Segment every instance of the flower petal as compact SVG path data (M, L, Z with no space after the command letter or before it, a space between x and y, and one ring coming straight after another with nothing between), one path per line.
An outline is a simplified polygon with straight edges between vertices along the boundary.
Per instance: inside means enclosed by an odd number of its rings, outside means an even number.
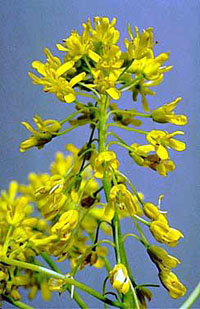
M60 51L68 52L66 51L68 51L67 48L60 44L56 44L57 49Z
M75 84L76 84L83 80L85 78L86 74L87 73L83 72L79 74L72 78L70 82L69 83L72 88Z
M178 151L182 151L185 150L186 146L184 142L176 140L176 139L171 138L169 144L170 147Z
M69 70L73 67L74 63L73 61L70 61L66 62L59 67L56 71L57 75L60 76Z
M88 55L93 61L97 63L98 62L99 62L101 58L98 54L91 50L89 50Z
M64 96L65 102L68 103L72 103L75 99L76 98L74 94L72 93L68 93L68 94Z
M169 159L168 158L168 152L166 148L164 146L160 145L156 148L156 152L159 157L163 160Z
M110 88L106 90L106 91L110 96L112 99L117 100L121 97L121 92L117 89L113 87L114 88Z

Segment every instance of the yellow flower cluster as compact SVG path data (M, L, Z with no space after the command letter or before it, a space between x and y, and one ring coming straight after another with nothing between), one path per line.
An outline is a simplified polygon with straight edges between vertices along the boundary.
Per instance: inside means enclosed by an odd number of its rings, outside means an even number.
M112 99L117 100L121 97L121 93L123 89L128 87L133 94L133 98L135 101L139 92L142 97L142 103L145 111L149 111L146 95L152 95L156 94L148 87L156 86L162 82L165 73L173 67L169 66L163 66L163 63L167 61L169 57L169 53L162 53L155 57L153 49L155 44L153 38L153 28L148 28L140 34L138 28L135 26L136 37L134 37L129 26L128 31L130 38L124 40L126 50L124 53L118 44L120 33L115 27L116 21L114 17L111 21L106 17L94 17L94 26L89 18L85 24L83 22L83 31L81 35L77 31L73 31L69 37L63 40L63 44L56 44L58 50L65 53L63 62L57 57L52 55L46 47L44 51L47 58L46 63L38 61L33 61L32 66L40 75L39 77L32 73L28 73L32 79L34 84L42 85L45 92L54 93L60 101L70 103L75 101L78 93L74 88L81 87L82 80L90 91L96 90L101 94L108 94ZM134 73L135 79L131 78ZM121 82L122 87L118 87Z
M136 144L132 144L131 147L132 148L129 152L130 155L139 166L148 167L156 171L161 175L166 176L168 172L175 170L175 165L173 161L169 159L168 148L171 148L177 151L183 151L186 147L184 142L174 139L173 137L178 134L182 135L185 133L182 131L176 131L172 133L169 133L165 131L157 130L152 130L146 134L146 139L149 144L143 145Z
M61 128L61 126L59 122L55 120L42 120L39 115L36 115L33 119L37 127L38 131L32 128L30 124L26 122L22 122L22 123L26 128L26 129L32 133L32 134L27 140L23 141L20 145L20 152L24 152L29 149L33 147L37 147L39 149L43 148L45 144L51 141L53 137L55 137Z
M157 206L152 203L148 202L144 204L144 206L143 210L145 215L152 220L152 222L150 226L150 230L152 234L157 241L161 243L164 243L172 247L176 246L178 242L178 241L183 235L180 231L172 228L168 225L168 221L165 215L166 214L161 213Z
M42 250L48 250L48 245L58 237L47 234L48 226L45 220L32 216L33 208L28 197L20 194L20 185L16 182L11 182L8 192L4 191L1 192L0 201L0 233L1 237L0 242L0 257L7 257L25 262L29 262L34 259ZM21 296L19 292L19 288L22 287L30 288L30 299L32 294L32 288L36 289L36 287L42 291L46 279L41 276L40 281L39 279L40 275L37 275L33 272L24 272L20 269L18 269L14 266L10 266L2 264L0 266L0 291L1 295L10 295L15 300L20 300Z
M120 170L120 163L116 154L110 147L114 144L127 150L137 165L149 168L164 176L175 169L175 165L168 155L169 148L180 152L186 149L185 143L175 138L176 135L184 135L183 131L170 132L154 128L146 131L136 128L143 123L138 117L162 124L169 123L182 126L187 123L187 116L173 112L181 100L180 96L168 103L151 109L147 100L147 95L155 95L151 88L157 86L163 81L165 73L171 70L172 66L166 64L169 58L169 53L162 52L156 56L154 50L155 42L152 28L148 28L140 32L136 26L134 36L129 25L128 30L129 38L124 38L125 51L119 45L120 32L115 28L117 18L95 17L92 22L89 18L83 25L83 30L80 35L76 30L60 44L56 44L58 51L64 53L62 59L52 54L48 48L43 49L47 61L33 61L32 66L36 73L28 73L34 83L43 86L44 92L54 94L59 101L67 103L74 103L75 111L60 121L51 119L43 120L38 114L33 118L36 128L32 127L28 122L21 122L32 135L20 144L20 152L24 152L33 147L41 148L56 137L63 135L79 126L89 125L91 130L89 139L80 149L71 144L66 146L68 156L58 151L49 172L41 174L31 173L28 177L28 184L24 185L12 182L7 192L1 191L0 203L0 295L12 297L12 302L20 299L19 287L29 288L29 298L33 299L40 290L44 300L50 300L52 291L64 292L65 289L71 290L71 294L82 307L86 307L73 289L76 285L89 293L113 306L146 308L146 300L151 300L152 294L144 285L138 285L134 280L127 260L124 243L127 236L132 236L144 245L151 259L158 269L160 280L173 299L185 295L186 289L171 270L181 262L158 246L150 245L138 221L148 226L155 240L171 247L176 246L183 235L179 230L170 227L165 212L152 203L143 201L143 195L137 191L132 182ZM73 281L74 285L66 281L73 279L78 271L87 265L99 268L105 266L108 273L103 285L104 293L103 297L84 284ZM140 96L144 112L138 112L135 108L121 109L119 100L125 91L130 91L133 102ZM117 133L110 129L115 127L139 134L146 138L146 144L135 141L130 145ZM138 233L122 235L120 223L121 218L131 218ZM63 276L58 270L51 257L59 263L67 259L71 265L71 271ZM106 285L107 278L118 293L119 299L114 302L107 298ZM111 269L107 259L108 249L100 244L105 243L115 249L116 265ZM106 234L113 234L113 240L107 239L99 240L100 228ZM45 260L52 270L45 269L39 256ZM66 122L68 126L64 131L60 131ZM152 222L144 220L143 214ZM54 278L49 278L50 273Z
M0 198L0 232L1 236L0 245L0 256L6 256L10 258L27 262L31 261L44 252L56 257L58 261L62 261L68 257L74 267L79 260L81 254L85 254L90 246L87 242L89 238L84 236L86 232L89 236L94 232L101 217L103 217L103 212L99 218L91 212L84 221L85 213L84 209L81 205L81 200L91 198L95 203L96 197L92 194L100 188L95 180L91 179L92 171L89 167L82 172L78 187L72 191L68 191L69 186L76 187L77 183L76 175L80 169L82 161L79 157L80 150L73 145L67 145L67 149L71 152L71 155L65 156L60 152L56 154L55 160L51 165L50 174L29 174L29 185L23 185L13 181L10 185L8 192L2 190ZM44 300L50 300L51 295L48 283L45 277L31 271L21 272L21 270L16 272L16 267L0 264L0 290L1 294L8 294L15 300L20 300L21 296L18 290L22 286L30 289L29 298L32 300L40 289ZM92 260L86 259L82 266L83 267L89 263L92 266L99 268L104 267L104 258L107 253L107 249L103 247L97 247ZM42 220L32 215L34 203L42 216ZM79 227L78 231L75 227Z
M159 270L159 277L162 283L166 288L169 292L169 295L173 298L177 298L181 297L185 295L186 289L184 285L179 281L176 275L172 272L171 273L171 269L176 267L180 262L178 259L168 254L163 248L153 245L152 245L148 247L147 251L152 261L155 263Z

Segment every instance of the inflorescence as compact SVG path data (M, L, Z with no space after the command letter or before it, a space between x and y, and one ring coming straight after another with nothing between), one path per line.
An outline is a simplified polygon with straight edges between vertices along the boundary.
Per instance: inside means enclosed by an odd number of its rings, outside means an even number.
M131 180L120 171L120 159L112 149L113 145L124 148L137 166L148 168L164 177L176 168L169 156L170 149L181 152L185 149L185 143L176 136L184 135L183 130L170 132L154 129L147 131L139 129L143 121L182 126L187 123L187 116L174 113L181 100L180 96L158 107L152 108L148 98L156 94L153 89L162 82L166 73L173 67L165 64L170 54L163 52L158 55L154 53L155 42L152 28L148 28L140 33L136 26L134 35L130 26L128 26L128 38L125 38L123 50L118 44L120 33L115 27L116 19L110 20L106 17L94 17L93 25L90 19L83 23L82 35L75 31L61 43L56 45L61 57L55 56L45 47L46 62L33 61L32 66L36 73L28 73L34 84L42 86L44 92L54 94L59 101L65 104L74 104L75 110L63 120L44 120L38 115L34 116L35 129L27 122L21 122L31 134L20 146L20 151L24 152L34 147L41 149L48 143L81 126L89 125L90 133L89 139L80 149L70 143L65 147L69 154L57 153L48 173L42 174L31 173L28 177L28 184L24 185L12 181L7 192L2 190L0 199L0 293L3 299L17 306L22 306L19 288L23 287L29 291L28 296L32 300L40 290L44 300L50 301L52 291L62 293L67 289L81 308L87 308L77 292L77 287L106 303L117 307L136 308L146 308L146 300L150 301L152 296L147 284L137 283L133 271L129 266L124 244L127 237L132 236L141 243L151 260L157 268L160 281L173 299L184 296L186 288L171 270L180 264L180 260L168 254L165 249L148 241L142 227L146 225L156 242L172 247L176 246L183 235L179 230L171 227L166 214L160 207L161 195L157 205L149 201L145 201L143 194L138 193ZM75 280L76 273L88 265L99 268L105 267L107 275L103 284L102 294ZM136 230L135 234L126 230L124 236L121 231L121 221L125 218L131 219ZM62 274L57 263L67 259L72 266L67 273ZM114 128L130 131L132 145L123 140L123 134L115 133ZM129 109L122 100L124 91L132 95L133 108ZM114 250L116 258L116 265L109 265L109 250ZM107 278L115 292L107 292ZM141 143L134 142L134 133L141 137ZM99 233L101 228L106 238L100 239ZM113 242L109 239L106 235L113 235ZM112 300L112 293L117 298ZM44 263L38 257L43 257Z

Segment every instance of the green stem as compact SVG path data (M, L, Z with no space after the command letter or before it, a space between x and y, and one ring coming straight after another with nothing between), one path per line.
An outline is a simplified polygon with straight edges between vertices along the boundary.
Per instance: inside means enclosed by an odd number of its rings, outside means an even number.
M131 279L130 281L131 289L133 296L133 297L135 301L135 307L136 309L140 309L140 307L139 300L138 300L136 291L133 285Z
M86 84L82 82L79 82L78 84L86 88L91 91L95 94L96 94L97 97L100 98L100 96L98 92L92 87L91 87Z
M120 91L123 92L128 90L138 84L138 83L140 79L141 78L135 78L132 82L127 85L127 84L122 86L122 87L119 88Z
M87 56L84 56L83 58L86 64L87 65L91 75L93 77L92 69L89 62L87 58Z
M118 142L119 141L113 141L109 142L106 146L106 147L108 150L111 145L115 144L122 147L123 148L127 149L129 151L133 151L133 149L131 147L126 145L126 144Z
M119 263L119 261L125 265L129 274L129 277L131 277L131 271L129 266L128 263L124 246L122 237L120 224L118 216L116 212L112 221L112 225L113 237L115 244L115 252L117 263ZM107 119L107 112L109 101L108 96L107 99L101 101L99 105L100 110L99 125L98 129L99 145L99 153L105 151L106 147L107 127L106 123ZM137 302L138 302L135 298L135 294L133 299L131 290L128 293L124 295L123 302L125 306L129 308L134 308L134 302L137 308ZM106 199L107 203L109 199L109 194L111 187L111 182L108 174L104 172L104 178L103 176L102 182L104 189Z
M98 97L88 94L80 92L76 92L78 91L74 92L77 94L75 95L78 95L88 98L92 99L96 101L100 100L99 99Z
M137 222L133 216L132 218L133 222L135 225L142 239L142 242L147 249L149 245L149 243L144 234L140 226Z
M84 109L81 109L73 113L66 118L60 121L61 126L62 125L67 122L74 117L80 113L84 111Z
M12 297L4 295L2 295L3 300L4 300L13 305L19 308L24 309L34 309L33 307L29 306L26 304L20 301L15 301Z
M128 144L120 137L115 133L115 132L111 131L106 134L108 135L112 135L120 141L118 142L122 142L120 143L124 144L128 146Z
M132 233L128 233L126 234L125 234L123 238L123 242L125 242L125 241L128 237L132 237L136 239L141 242L142 241L141 238L139 238L136 234Z
M77 125L71 126L72 127L65 129L67 130L61 131L63 132L56 133L53 135L59 136L63 135L78 127L80 126L78 123Z
M132 59L129 64L125 67L121 74L119 75L118 80L120 80L121 76L125 73L132 64L134 60L135 59Z
M3 248L2 252L3 250L3 255L5 255L6 256L9 243L10 237L11 234L13 230L13 226L9 226L8 232L7 233L6 238L4 242Z
M103 295L107 294L106 293L106 285L107 281L109 278L109 276L107 276L104 280L102 290ZM107 309L108 308L107 304L104 304L104 309Z
M52 270L58 273L62 274L62 273L57 266L52 260L48 254L44 252L40 253L41 256L50 267Z
M42 257L51 268L53 270L59 273L61 273L61 272L57 266L52 260L47 253L42 253L40 254ZM73 294L73 298L79 306L79 307L83 309L87 309L88 308L84 301L82 299L77 292L74 292ZM69 287L68 285L67 289L70 294L71 294L71 286Z
M120 249L119 238L119 220L113 220L114 225L113 228L114 243L116 244L116 259L118 264L121 263L121 255L122 253Z
M106 257L101 257L103 258L105 267L108 273L112 270L110 269L112 269L108 260Z
M117 127L125 130L130 131L141 134L147 135L148 133L148 132L137 129L127 127L123 125L120 125L116 123L108 123L107 125L108 127L111 126Z
M181 306L180 309L189 309L192 305L200 296L200 283L198 283L194 290L192 292L186 300Z
M107 117L108 115L108 119L109 118L111 114L126 114L134 116L136 116L144 118L152 118L152 115L150 114L141 113L129 111L127 110L115 109L117 110L112 110L108 113Z
M148 228L151 224L151 223L137 215L134 215L134 218L139 221L148 226Z

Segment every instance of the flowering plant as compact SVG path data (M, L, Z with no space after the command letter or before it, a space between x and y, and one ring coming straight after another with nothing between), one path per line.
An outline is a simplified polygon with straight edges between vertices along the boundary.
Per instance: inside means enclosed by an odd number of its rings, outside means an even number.
M125 50L123 51L118 44L120 33L115 27L116 19L110 20L106 17L95 17L93 25L89 18L83 25L82 35L75 31L56 48L62 53L62 61L45 48L46 63L35 61L31 64L37 73L28 73L34 83L42 86L45 92L54 94L63 104L74 104L75 111L62 120L44 120L38 115L34 116L35 128L26 122L21 122L31 134L20 146L20 151L24 152L33 147L40 149L53 140L80 126L89 125L90 132L89 140L79 149L70 143L66 147L68 155L58 152L50 168L50 172L43 174L31 173L28 177L28 186L12 181L8 191L2 191L0 198L0 292L3 300L7 301L20 308L31 308L22 302L19 288L23 287L29 290L28 298L33 299L40 289L43 299L49 301L53 292L65 293L66 289L81 308L88 308L83 299L79 295L76 289L80 289L109 305L121 308L146 308L146 301L151 301L152 293L149 288L157 285L137 283L128 261L124 243L129 236L140 242L148 256L157 268L160 281L173 299L185 296L186 288L172 271L181 262L175 257L170 255L161 246L150 243L141 227L146 226L157 242L174 248L183 235L179 230L172 228L169 224L166 211L161 210L161 194L157 205L144 199L143 194L138 192L131 180L120 169L120 159L112 149L113 144L125 149L136 165L144 168L148 168L164 177L175 168L175 164L169 157L169 150L183 151L186 144L175 137L184 134L183 130L170 132L154 129L147 131L136 128L142 125L142 119L162 124L169 123L180 126L187 124L187 116L175 114L174 110L181 101L179 97L157 108L149 108L148 97L156 94L152 89L163 81L165 73L173 68L164 64L169 58L169 53L154 54L155 43L152 28L148 28L140 33L136 26L134 34L128 25L128 38L124 39ZM102 293L76 280L76 273L88 266L99 268L105 267L107 275L102 285ZM121 105L120 100L124 92L130 93L134 102L141 98L143 112L137 111L135 107L130 109ZM141 136L141 144L136 143L130 144L113 130L119 128ZM137 232L122 234L121 221L125 218L132 220ZM68 259L72 268L66 273L62 273L59 268L59 263ZM114 250L116 259L115 266L109 263L109 250ZM114 291L108 292L108 279ZM102 240L98 234L101 229L105 235ZM45 267L39 256L50 267ZM106 236L112 234L112 240Z

